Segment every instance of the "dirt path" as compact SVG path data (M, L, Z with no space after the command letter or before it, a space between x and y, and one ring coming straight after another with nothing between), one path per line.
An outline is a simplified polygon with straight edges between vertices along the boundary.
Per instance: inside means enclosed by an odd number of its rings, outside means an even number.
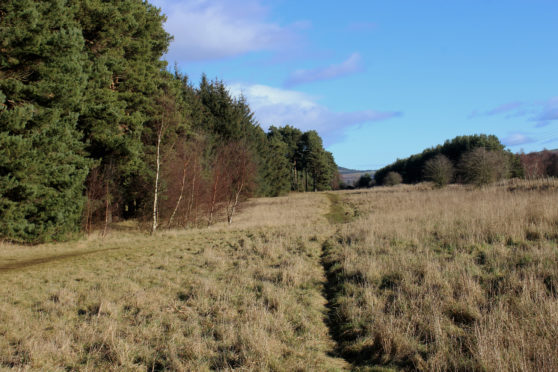
M338 290L337 286L336 275L332 272L331 247L331 241L337 235L338 229L335 227L335 232L321 244L322 254L321 252L320 263L323 269L325 279L322 296L327 300L326 305L327 313L324 321L329 330L330 337L336 345L333 351L333 356L345 361L352 371L353 367L351 361L344 357L340 352L341 333L338 314L336 308L336 301L335 296ZM333 228L337 225L347 223L355 219L358 215L358 211L351 205L343 201L339 195L331 193L327 193L326 195L330 202L330 209L326 216Z
M20 270L30 267L58 261L89 255L97 253L110 251L124 249L127 247L114 247L112 248L108 248L98 249L87 251L73 251L61 254L34 258L30 259L16 261L8 263L0 262L0 273L9 272Z
M342 200L337 194L327 193L326 195L330 202L330 209L326 216L326 217L331 224L338 224L347 223L353 220L357 215L355 208Z

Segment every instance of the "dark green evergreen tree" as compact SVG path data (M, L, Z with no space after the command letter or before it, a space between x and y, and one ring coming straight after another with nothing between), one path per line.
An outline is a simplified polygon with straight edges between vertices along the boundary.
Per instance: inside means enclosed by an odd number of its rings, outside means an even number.
M76 7L75 19L80 25L85 42L86 52L91 65L91 74L88 82L82 112L77 126L84 133L87 149L92 158L100 161L106 189L105 201L116 205L119 200L127 216L135 216L138 208L148 202L145 186L151 184L152 175L147 160L151 155L144 154L144 128L151 121L157 121L158 109L156 98L161 95L161 84L165 77L163 71L167 63L161 59L168 47L171 38L163 28L164 17L157 8L142 0L121 0L117 1L95 0L67 0Z
M5 0L0 5L0 237L22 241L40 241L60 238L79 229L86 194L87 198L84 220L88 231L99 221L108 227L113 216L149 218L152 214L155 227L158 218L177 214L181 207L184 223L198 220L197 213L205 202L204 185L214 184L215 163L223 167L229 162L217 161L224 148L233 151L232 143L242 143L243 153L250 157L245 163L258 169L248 188L258 195L273 196L300 189L300 181L316 190L329 189L335 183L337 171L332 154L324 150L321 139L315 131L304 133L293 127L273 128L266 134L261 128L244 97L233 97L221 80L210 81L203 75L199 88L192 87L185 75L165 71L166 62L161 59L172 39L163 29L164 16L145 0ZM159 201L172 197L172 211L159 211ZM223 174L235 174L233 169L222 169ZM180 166L181 172L172 171L173 164ZM213 207L223 202L212 198ZM168 179L179 172L181 179ZM192 170L187 169L190 161L196 165ZM180 204L187 193L190 200Z
M373 180L372 176L368 173L364 173L366 174L360 176L355 185L356 188L367 188L371 186Z
M0 3L0 140L0 236L15 241L36 242L63 238L70 233L78 231L84 202L83 191L89 163L85 158L80 133L75 129L87 80L88 63L83 53L84 41L79 27L72 18L73 8L63 0L55 0L47 2L30 0L6 0Z
M305 189L307 192L309 183L313 191L326 190L331 188L331 182L334 177L337 168L333 159L332 154L324 150L321 138L316 131L312 130L303 134L300 141L300 146L303 159L303 165L305 169L306 180L305 181Z
M287 151L286 155L288 160L291 165L291 190L296 191L300 190L299 181L303 167L302 152L300 147L302 134L300 130L289 125L279 128L271 127L270 132L278 132L281 136L283 141L287 146Z
M288 152L288 147L286 143L282 141L282 137L271 130L267 135L267 151L265 154L265 175L264 177L269 188L266 194L272 196L276 196L286 194L291 190L290 173L290 162L286 155Z

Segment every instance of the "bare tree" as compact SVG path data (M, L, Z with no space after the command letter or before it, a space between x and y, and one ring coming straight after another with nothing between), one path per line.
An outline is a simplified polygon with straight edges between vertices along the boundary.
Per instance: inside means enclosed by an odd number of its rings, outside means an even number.
M395 172L389 172L384 178L382 182L384 184L382 185L390 186L394 186L400 184L402 181L402 177L399 173Z
M252 155L243 141L235 141L222 146L218 151L213 162L210 192L208 196L208 224L212 224L215 218L215 214L223 208L225 209L228 223L231 224L239 203L252 191L256 169L252 159Z
M196 225L198 221L198 210L201 200L203 200L203 191L207 188L203 187L204 180L202 176L201 154L204 144L198 142L193 153L193 157L191 169L191 178L189 182L190 186L189 195L189 202L183 219L185 224L188 222L194 225Z
M256 169L252 159L252 157L245 144L241 142L235 142L225 146L224 151L229 154L227 167L229 179L227 183L228 187L227 194L228 194L227 207L227 220L229 225L232 223L233 217L240 201L241 197L245 196L250 192Z
M521 153L520 155L521 165L523 166L525 177L531 179L539 178L548 176L553 177L558 177L558 153L545 150L542 151L527 154Z
M211 189L212 190L209 196L208 221L208 225L211 225L213 223L214 215L217 210L217 204L220 198L222 191L225 187L224 183L225 179L225 175L227 164L226 153L221 149L218 153L213 162L211 184L212 184Z
M158 98L158 102L160 110L160 118L156 121L156 125L155 129L156 133L155 164L155 172L154 189L152 215L152 221L151 234L155 233L159 224L159 200L161 169L162 158L161 154L164 137L169 127L173 126L177 126L180 120L176 101L175 97L168 93L165 93Z
M172 212L168 221L168 227L178 224L185 226L190 220L191 214L195 200L201 198L199 184L201 168L200 159L204 145L200 138L188 141L184 141L178 144L175 151L175 156L166 166L167 170L165 176L167 180L168 188L167 192L168 198L166 208Z
M465 182L481 186L486 185L504 178L509 177L510 171L510 163L509 158L504 152L498 151L489 151L482 147L478 147L462 156L459 165L459 170Z
M176 203L175 207L169 219L168 224L169 228L172 224L174 218L179 208L181 202L183 198L186 181L187 172L188 166L191 160L188 156L183 162L183 168L181 186L179 196Z
M438 154L433 158L428 160L425 164L423 172L426 179L431 181L435 183L438 187L442 187L446 185L451 182L454 174L454 168L452 163L447 157L442 154Z
M159 181L161 160L160 155L161 146L161 142L164 132L166 128L165 118L163 113L160 124L157 129L156 157L156 169L154 185L153 210L152 208L152 223L151 234L155 233L158 226L158 207L159 185Z

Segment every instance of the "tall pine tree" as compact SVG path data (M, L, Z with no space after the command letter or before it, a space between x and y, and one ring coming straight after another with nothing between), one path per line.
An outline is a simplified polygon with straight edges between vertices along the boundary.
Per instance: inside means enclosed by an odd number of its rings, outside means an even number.
M62 238L79 229L83 205L83 186L89 163L85 158L76 125L87 79L88 62L83 54L84 41L79 28L71 17L73 9L63 0L55 0L47 2L34 0L5 0L0 3L0 231L0 237L16 241L37 242Z
M92 66L84 101L84 110L80 116L78 126L84 133L88 151L92 158L100 162L103 178L107 211L116 208L116 203L120 201L121 211L131 217L136 215L138 207L150 203L144 186L150 185L153 174L149 167L150 154L144 154L144 141L151 141L153 136L145 135L145 126L156 127L160 113L156 98L161 95L161 85L166 75L163 71L167 63L161 59L168 47L171 38L163 28L164 17L157 8L142 0L121 0L117 1L95 0L70 0L77 9L75 16L82 30L88 58Z

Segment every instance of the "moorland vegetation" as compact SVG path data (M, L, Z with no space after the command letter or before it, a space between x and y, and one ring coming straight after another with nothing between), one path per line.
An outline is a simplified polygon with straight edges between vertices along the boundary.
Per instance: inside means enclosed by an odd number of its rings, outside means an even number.
M0 247L0 277L4 284L0 289L0 364L2 368L41 370L278 370L415 370L432 371L455 370L554 370L558 364L555 340L558 336L558 262L557 258L558 186L555 180L513 181L483 187L453 185L440 189L429 183L340 192L292 194L283 197L251 199L230 226L224 220L210 227L164 230L155 236L145 235L129 222L118 222L103 239L99 231L77 242L24 246L5 243Z
M134 0L7 0L0 3L0 273L0 369L29 370L276 370L401 370L444 371L557 370L558 362L558 195L557 153L511 154L494 135L461 136L390 165L361 179L358 186L386 185L366 190L334 192L339 180L336 164L316 131L304 132L290 125L261 129L245 99L231 95L222 81L203 78L197 87L177 68L171 73L162 59L172 37L163 30L164 15L146 1Z

